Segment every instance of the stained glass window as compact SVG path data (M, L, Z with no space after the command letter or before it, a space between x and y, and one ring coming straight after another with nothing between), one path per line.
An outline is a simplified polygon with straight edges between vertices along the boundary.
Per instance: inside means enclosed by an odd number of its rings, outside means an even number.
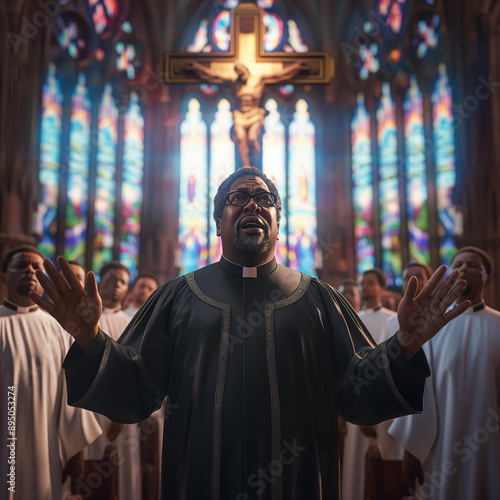
M116 176L116 161L118 133L118 112L112 94L111 84L107 84L99 108L98 137L97 167L95 205L94 254L93 267L98 270L107 262L113 260L113 253L115 222Z
M231 36L231 22L232 18L230 10L221 10L216 16L211 23L206 18L201 20L191 43L187 45L186 52L211 52L215 50L222 52L226 52L230 50ZM210 38L214 44L209 43ZM225 4L226 7L232 7Z
M132 93L129 106L124 118L124 141L123 164L121 194L122 226L120 244L120 262L129 269L133 281L137 274L139 251L140 220L141 214L143 191L144 145L144 121L136 93Z
M216 228L212 218L213 210L213 200L220 184L223 180L235 170L235 146L231 138L231 129L233 121L231 106L228 100L224 98L219 101L215 115L214 120L211 125L210 130L211 145L210 150L210 177L208 222L210 247L209 250L209 262L214 262L219 260L222 254L222 248L220 239L216 234Z
M275 50L281 42L283 37L283 22L277 14L273 13L265 13L263 16L263 23L265 28L264 41L264 50L268 52Z
M179 265L181 273L188 272L220 258L222 248L212 219L213 199L220 184L235 168L235 145L231 137L232 113L230 104L225 98L219 98L213 120L210 125L210 141L207 145L207 126L202 116L211 116L213 107L213 97L221 92L217 85L199 85L203 96L199 99L191 99L185 118L181 125L179 223ZM276 86L278 98L266 100L265 107L267 111L262 132L262 169L277 185L283 205L280 223L280 235L276 251L277 261L313 275L316 268L317 244L316 225L315 142L315 128L309 116L308 103L301 98L291 110L293 103L289 98L286 113L294 116L292 123L285 125L279 107L282 96L290 98L296 90L293 85ZM262 46L265 51L307 52L309 48L303 39L299 28L293 19L285 20L274 11L262 12ZM230 12L219 11L217 15L201 21L188 50L195 52L208 51L215 50L222 51L229 47L230 21ZM273 7L273 1L257 2L259 8L266 9ZM226 8L233 8L227 0L222 4ZM297 202L288 202L294 196Z
M403 18L403 5L405 2L405 0L397 0L392 2L393 4L390 13L388 17L388 23L394 33L397 34L400 32L402 24Z
M257 0L257 4L259 8L263 9L267 9L272 7L274 3L274 0Z
M388 279L388 285L402 285L401 274L402 270L400 236L400 217L397 142L396 113L394 102L392 99L389 85L386 81L382 87L381 103L377 111L377 126L379 169L379 197L381 229L382 263L383 269Z
M54 258L56 251L55 240L56 236L57 210L60 178L59 171L59 165L61 150L60 143L61 137L62 95L59 83L56 76L54 65L50 65L43 91L41 129L40 161L39 178L42 190L41 202L39 206L40 217L42 221L42 233L38 248L49 258Z
M277 188L281 199L283 208L280 221L279 238L277 245L276 257L278 262L286 265L288 260L287 229L287 216L285 208L287 207L286 157L285 125L283 124L276 100L272 99L268 99L265 105L265 109L270 113L265 117L264 127L265 131L262 142L263 166L263 170L268 177L273 181Z
M68 169L66 220L66 236L65 256L70 260L77 260L84 263L87 229L88 201L89 167L90 135L90 103L84 74L80 74L77 84L72 97L69 158Z
M133 29L131 23L128 21L124 21L121 26L121 30L126 33L132 33Z
M315 256L317 244L316 192L315 151L315 127L310 118L307 101L300 99L296 102L294 117L290 125L289 134L288 211L288 262L290 267L305 273L314 275L316 268Z
M231 138L232 115L229 101L223 98L219 100L213 122L210 127L210 147L207 153L207 127L201 115L201 106L199 100L191 97L185 118L181 124L179 215L180 272L185 273L218 260L222 252L220 239L217 235L212 217L213 209L213 199L220 184L235 169L235 145ZM265 106L268 113L265 119L262 143L262 169L275 183L280 193L283 206L276 255L277 260L303 272L314 274L316 267L317 236L315 166L315 128L309 116L308 105L304 98L297 101L293 120L289 127L289 138L287 146L285 127L275 99L267 99ZM207 166L207 154L210 160Z
M378 0L378 11L381 15L386 17L389 15L389 11L392 0Z
M116 64L116 69L119 71L123 71L127 76L131 80L135 79L141 70L142 65L138 56L138 47L132 43L125 43L122 40L115 45L115 50L117 55Z
M64 12L56 18L55 26L57 39L60 48L68 54L72 59L81 60L87 57L90 53L90 32L88 26L83 18L77 14L72 12Z
M357 107L351 125L352 167L353 200L354 210L354 225L356 260L357 271L361 274L375 266L375 257L373 233L373 205L371 131L370 117L365 106L364 98L361 93L357 99Z
M226 52L229 50L231 37L230 34L231 16L230 11L226 10L219 13L214 21L213 32L213 40L217 48L221 51Z
M287 21L288 33L288 43L284 47L285 52L293 52L304 53L309 51L309 46L303 43L301 34L299 28L294 20L291 19Z
M208 243L207 230L208 214L207 149L207 126L201 115L200 103L196 98L189 99L187 114L181 124L180 165L179 210L179 243L182 253L181 274L195 270L207 264L207 247Z
M61 253L68 259L78 261L89 269L99 270L106 261L119 259L131 269L132 277L137 273L144 162L144 122L136 95L127 92L133 80L139 80L146 61L144 40L133 34L134 29L125 16L130 3L117 0L89 0L88 9L78 10L64 8L55 18L50 40L53 45L50 50L55 62L50 64L41 104L39 174L40 200L36 223L41 232L39 246L43 253L52 258ZM120 89L120 103L114 101L111 83ZM68 6L76 2L60 1L61 5ZM106 66L111 73L100 63L110 61Z
M413 43L416 47L416 54L418 58L424 58L428 53L428 52L437 48L439 40L440 16L433 14L429 21L426 16L418 21L418 31Z
M404 104L405 126L406 168L406 188L407 210L407 220L409 236L409 248L410 260L430 264L429 241L429 225L428 198L426 178L425 140L422 101L422 96L415 76L412 76L410 86Z
M192 43L187 46L186 51L195 53L204 51L208 53L211 49L211 45L207 45L208 43L208 19L203 19L200 23L198 28L196 32Z
M390 28L394 34L399 34L401 30L403 20L405 5L406 7L406 0L376 0L377 10L380 15Z
M118 0L89 0L89 3L91 10L95 28L97 34L104 37L108 34L107 31L111 24L114 22L118 15Z
M454 248L455 209L452 198L455 181L455 153L451 91L444 66L440 66L438 80L431 95L422 92L415 76L410 76L406 96L395 104L391 94L389 82L383 83L381 101L376 114L377 129L371 131L361 96L352 121L352 165L356 255L357 271L361 273L375 265L384 269L390 286L401 286L402 260L426 263L436 266L440 263L449 264ZM364 82L370 75L381 71L399 91L405 75L411 71L412 64L416 64L427 81L440 59L440 18L435 8L424 6L438 4L433 0L425 0L411 8L411 23L405 21L407 0L375 0L375 8L368 15L359 38L363 43L359 48L359 57L352 60L352 69L361 87L366 87ZM371 163L370 143L377 145L376 169ZM428 189L432 185L436 186L436 204L432 203ZM374 78L366 92L376 91L380 80ZM425 102L432 102L432 113L424 114ZM346 57L350 58L354 52L344 43ZM429 179L433 164L437 167L435 178ZM377 188L380 199L373 199L373 193ZM417 61L425 57L428 63ZM360 115L364 120L365 126L361 124Z
M367 45L361 45L359 50L359 54L361 62L361 66L359 75L362 80L367 80L371 73L376 73L380 70L380 65L378 57L378 46L374 43Z
M433 107L433 123L436 169L436 182L440 243L440 255L442 263L449 265L452 256L456 250L453 237L454 233L454 224L455 210L452 198L452 192L456 182L454 134L451 90L445 66L440 64L439 75L432 97Z

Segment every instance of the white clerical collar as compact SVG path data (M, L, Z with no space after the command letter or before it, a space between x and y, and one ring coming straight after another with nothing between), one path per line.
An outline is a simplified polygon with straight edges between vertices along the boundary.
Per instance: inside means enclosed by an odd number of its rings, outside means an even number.
M271 273L276 269L277 265L275 257L274 257L269 261L259 266L254 267L250 267L242 266L231 261L230 261L223 256L221 257L220 264L223 270L232 274L245 278L255 278L267 275Z
M8 308L23 314L33 312L38 310L40 306L36 305L31 306L27 307L24 307L16 304L12 302L7 299L4 299L3 305Z
M117 306L116 308L103 308L103 313L110 314L120 312L118 311L122 310L121 306Z
M472 305L464 312L467 314L472 314L480 311L484 309L485 309L486 306L484 301L482 301L474 305ZM454 302L448 309L448 311L453 309L458 306L456 302Z

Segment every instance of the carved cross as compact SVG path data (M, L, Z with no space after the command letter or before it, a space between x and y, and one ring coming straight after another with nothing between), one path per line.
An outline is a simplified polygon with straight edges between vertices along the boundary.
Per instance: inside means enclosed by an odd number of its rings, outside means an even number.
M264 25L262 19L263 11L254 4L246 3L240 3L236 9L232 10L231 37L230 48L228 52L218 53L200 53L178 52L167 53L165 57L165 83L186 83L207 82L206 78L202 79L195 73L185 69L186 64L193 61L203 64L222 79L231 79L237 76L234 69L234 63L239 61L245 64L252 74L258 75L282 72L287 66L300 61L306 61L309 67L308 71L303 71L288 79L286 83L317 84L325 84L330 81L334 73L333 59L329 54L318 52L297 53L281 52L265 52L263 45L263 33ZM220 83L220 79L214 78L212 83Z
M231 82L239 103L239 108L233 111L234 124L233 128L234 140L237 144L243 166L256 165L259 161L261 148L260 143L260 134L266 113L262 107L265 85L275 83L328 83L333 75L333 60L327 53L287 53L265 52L263 46L262 26L262 12L255 4L243 3L233 10L233 21L231 25L231 42L229 51L222 53L166 53L166 83L194 83L202 81L216 83Z

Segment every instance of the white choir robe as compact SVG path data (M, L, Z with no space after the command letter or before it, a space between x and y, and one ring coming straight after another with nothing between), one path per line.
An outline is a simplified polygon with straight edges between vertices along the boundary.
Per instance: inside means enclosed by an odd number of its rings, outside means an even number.
M136 307L132 304L122 311L126 314L131 318L135 316L135 315L139 310L141 308Z
M116 445L119 456L119 492L120 500L136 500L142 498L141 464L139 430L138 424L123 424L123 429L117 437L112 441L108 439L106 434L111 422L107 417L96 413L96 417L104 431L103 435L92 444L85 452L85 459L101 459L108 444ZM122 310L104 309L98 326L113 339L117 341L132 318Z
M432 339L423 346L431 369L431 376L425 384L424 399L424 410L422 414L395 419L389 430L390 434L423 463L424 485L416 487L420 498L436 500L499 500L500 490L500 313L487 307L475 312L472 307L449 323Z
M27 307L16 311L0 305L0 379L4 393L0 400L0 475L2 479L0 498L12 500L16 499L57 500L65 497L61 483L62 469L66 461L103 433L93 413L67 405L66 385L62 364L66 354L72 343L72 339L49 314L39 309L29 313ZM15 441L11 441L8 433L8 388L13 386L15 395ZM7 478L11 465L15 466L15 493L8 490ZM10 450L7 445L15 442L15 464L9 464Z
M344 439L344 447L342 469L342 500L362 500L364 493L365 463L366 453L370 445L378 444L383 459L387 460L402 459L403 449L394 439L387 435L387 430L392 421L387 421L373 426L378 434L376 438L365 436L357 425L346 422L346 435ZM396 313L383 307L375 309L363 310L358 313L361 318L378 344L387 339L382 338L383 326L392 318L397 317Z

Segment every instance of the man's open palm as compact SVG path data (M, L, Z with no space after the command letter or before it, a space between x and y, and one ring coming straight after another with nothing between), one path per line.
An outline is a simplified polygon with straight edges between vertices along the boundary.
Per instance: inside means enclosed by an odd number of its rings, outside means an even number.
M418 284L417 280L414 276L410 280L404 296L398 307L398 319L400 327L398 334L398 339L408 355L412 357L424 343L431 339L444 325L464 312L470 306L470 302L466 301L451 310L447 311L450 305L458 299L466 286L466 281L458 279L459 271L452 272L447 278L443 280L447 268L443 265L439 267L426 284L419 294L415 296Z
M85 350L89 348L97 333L98 329L97 324L102 312L102 302L98 292L94 272L88 272L86 279L87 293L82 287L67 260L60 255L57 260L61 270L62 276L57 270L50 260L46 259L44 263L44 267L50 279L40 270L35 271L37 278L52 302L46 300L34 292L30 292L31 299L55 318L64 329L73 336L80 346Z

